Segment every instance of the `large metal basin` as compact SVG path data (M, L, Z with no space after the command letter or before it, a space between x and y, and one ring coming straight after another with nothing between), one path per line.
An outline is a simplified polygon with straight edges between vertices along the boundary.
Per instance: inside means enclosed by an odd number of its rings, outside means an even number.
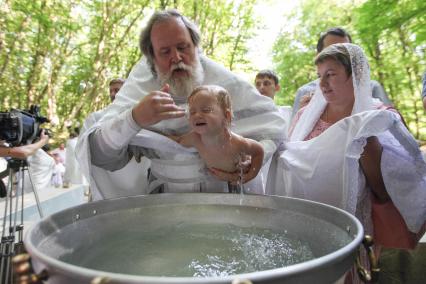
M181 194L162 194L106 200L85 204L62 211L45 218L33 226L25 235L25 246L32 258L33 266L36 272L46 269L49 275L48 283L91 283L95 279L100 283L240 283L235 279L247 279L254 283L332 283L341 278L354 263L358 249L363 237L363 228L356 218L342 210L323 204L297 199L274 196L264 196L228 194L183 193ZM106 234L117 233L117 238L123 235L122 228L147 228L178 225L183 223L214 224L229 223L241 227L255 227L283 231L295 236L308 245L316 258L311 260L273 269L219 277L162 277L124 274L86 268L74 263L72 264L62 261L84 246L89 248L99 244L99 239Z

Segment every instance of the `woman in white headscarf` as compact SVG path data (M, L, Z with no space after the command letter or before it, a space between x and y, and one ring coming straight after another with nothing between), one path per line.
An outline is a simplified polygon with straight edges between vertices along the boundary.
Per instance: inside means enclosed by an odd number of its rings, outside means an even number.
M290 133L289 142L285 143L284 150L278 159L277 176L276 185L283 184L278 194L317 201L341 208L357 216L363 225L366 233L374 236L376 244L392 247L413 248L424 231L426 215L426 165L416 142L403 124L398 114L387 110L381 110L381 104L373 100L371 93L369 68L367 60L361 48L352 44L336 44L324 49L315 60L320 82L310 103L296 115Z

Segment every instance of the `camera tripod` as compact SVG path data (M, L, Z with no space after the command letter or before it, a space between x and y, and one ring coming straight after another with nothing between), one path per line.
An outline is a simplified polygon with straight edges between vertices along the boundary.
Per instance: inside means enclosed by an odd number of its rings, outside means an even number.
M15 159L11 159L7 161L8 181L7 189L4 201L4 211L2 223L2 231L0 247L0 283L8 284L13 283L12 258L16 255L24 252L23 240L24 218L24 191L25 171L27 171L34 195L40 217L44 217L40 204L37 192L32 181L30 169L26 160Z

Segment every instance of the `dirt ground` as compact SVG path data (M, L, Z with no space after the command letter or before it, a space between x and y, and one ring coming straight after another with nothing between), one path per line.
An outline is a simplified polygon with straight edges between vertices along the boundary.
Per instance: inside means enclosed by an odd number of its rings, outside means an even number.
M379 283L388 284L415 284L426 283L426 274L425 270L426 264L426 243L419 243L415 250L384 249L381 254L379 265L381 272L379 278Z

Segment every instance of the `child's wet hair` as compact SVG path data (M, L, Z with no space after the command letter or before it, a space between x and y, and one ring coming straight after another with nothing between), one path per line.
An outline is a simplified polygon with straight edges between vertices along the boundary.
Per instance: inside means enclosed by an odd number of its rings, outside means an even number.
M203 85L198 87L197 87L191 92L192 93L188 96L187 101L189 105L191 101L199 92L204 91L206 91L208 95L212 95L216 98L219 105L224 113L225 113L226 110L229 110L231 114L231 118L233 117L232 112L231 98L227 90L220 86L214 85Z

